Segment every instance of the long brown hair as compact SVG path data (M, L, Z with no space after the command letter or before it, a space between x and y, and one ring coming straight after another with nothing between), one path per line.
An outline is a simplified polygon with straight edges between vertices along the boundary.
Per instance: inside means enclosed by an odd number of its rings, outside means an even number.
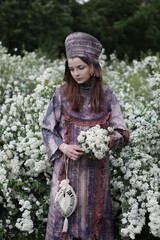
M78 56L81 60L87 64L91 69L91 77L89 81L88 82L90 86L90 100L91 110L95 112L96 113L103 111L103 107L105 104L103 86L102 70L99 64L98 60L95 59L88 56L84 57L80 57ZM67 102L69 102L70 106L73 111L79 112L82 107L84 102L84 98L83 97L80 93L80 86L73 78L70 72L70 70L68 66L68 61L66 60L64 77L63 79L66 83L64 86L64 95L66 99Z

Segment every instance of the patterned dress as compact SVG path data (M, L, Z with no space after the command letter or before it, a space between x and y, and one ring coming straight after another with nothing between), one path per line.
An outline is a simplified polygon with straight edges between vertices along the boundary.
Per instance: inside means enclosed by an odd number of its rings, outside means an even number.
M74 213L68 218L69 224L68 233L62 233L64 219L55 207L54 200L61 180L65 179L65 167L64 158L61 151L59 150L59 146L64 142L68 144L78 144L77 139L80 132L98 124L105 129L111 124L115 130L115 134L111 136L111 147L125 144L128 140L128 134L116 96L110 88L104 88L106 101L106 105L103 112L95 113L90 110L89 88L82 84L80 87L81 94L85 97L85 101L83 107L80 112L75 112L71 110L69 105L65 100L63 92L63 86L59 87L54 94L52 98L42 124L42 131L43 137L47 151L49 161L53 166L53 174L51 187L50 200L46 233L46 240L58 240L65 239L67 240L76 238L86 240L113 240L113 232L112 213L110 179L109 156L107 156L101 160L94 160L83 157L76 161L69 160L69 168L68 172L71 186L73 187L78 199L77 207Z

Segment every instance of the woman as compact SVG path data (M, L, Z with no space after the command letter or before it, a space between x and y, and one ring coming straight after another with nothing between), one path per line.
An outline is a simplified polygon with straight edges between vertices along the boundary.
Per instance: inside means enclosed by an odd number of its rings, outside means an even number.
M50 202L46 235L46 240L61 239L106 240L113 240L112 210L111 205L110 173L109 168L109 155L101 160L95 160L85 157L82 150L77 141L77 138L81 131L85 131L91 127L97 124L106 129L110 124L114 129L114 135L110 135L109 148L116 147L120 145L125 145L128 141L129 135L125 125L118 101L112 90L103 86L102 73L98 60L102 47L101 43L94 37L86 33L77 32L71 34L66 38L65 43L67 59L64 76L64 80L65 84L57 89L52 98L42 124L42 129L43 137L46 147L49 161L53 166L53 174L50 198ZM69 227L67 233L62 232L64 218L60 214L55 206L55 197L58 190L60 182L65 178L65 167L64 154L70 159L68 172L70 183L76 193L78 200L76 211L69 217Z

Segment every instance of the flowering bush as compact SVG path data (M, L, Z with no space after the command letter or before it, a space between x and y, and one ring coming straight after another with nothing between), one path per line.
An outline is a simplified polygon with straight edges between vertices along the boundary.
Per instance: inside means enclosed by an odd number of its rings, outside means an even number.
M160 75L158 71L160 64L158 57L154 56L153 57L149 56L140 62L134 60L132 65L128 65L124 62L119 62L113 54L112 59L113 63L106 70L105 80L117 93L123 112L126 123L130 131L130 145L124 148L120 152L115 151L111 156L112 170L112 192L114 201L113 202L115 217L119 209L121 209L120 224L120 233L122 237L128 237L131 239L136 239L136 234L140 234L145 224L146 216L149 213L149 224L150 232L156 237L160 237L160 208L160 187L158 181L160 177L160 165L159 161L160 157L160 145L159 132L160 128L159 111L160 96L159 92L160 86Z
M1 71L0 80L1 83L0 88L1 103L0 112L0 134L1 138L0 143L0 204L1 211L0 224L0 239L7 239L18 239L26 237L31 234L36 234L37 239L44 239L44 234L48 208L50 187L50 183L52 171L51 167L48 162L41 134L41 123L48 104L48 102L59 83L63 70L63 62L60 67L58 60L53 63L44 58L38 59L35 53L25 53L24 57L14 56L10 56L2 46L0 46L0 67Z
M17 239L28 239L35 238L39 240L44 239L49 200L50 184L52 173L52 169L48 162L41 134L41 123L51 97L56 88L61 82L64 70L64 60L59 60L52 62L44 58L38 58L36 54L24 52L24 57L16 56L11 56L0 43L0 154L0 238L4 240ZM130 64L124 61L118 61L115 55L111 55L111 63L108 67L104 61L106 56L102 55L100 62L103 67L104 82L112 88L116 93L120 102L126 123L130 131L130 144L118 151L112 151L111 158L112 188L113 208L114 218L118 225L121 238L135 239L137 234L141 234L142 229L145 225L146 213L149 217L149 221L148 226L152 235L160 238L160 191L159 187L160 171L159 154L160 150L159 129L160 123L159 116L160 88L160 76L159 72L160 64L160 59L156 56L149 56L140 61L135 60Z
M81 146L85 154L89 156L93 156L94 159L100 159L104 158L107 153L108 151L109 153L108 143L110 138L108 134L113 133L113 128L109 126L107 130L100 127L100 125L96 125L88 130L89 131L81 131L77 139Z

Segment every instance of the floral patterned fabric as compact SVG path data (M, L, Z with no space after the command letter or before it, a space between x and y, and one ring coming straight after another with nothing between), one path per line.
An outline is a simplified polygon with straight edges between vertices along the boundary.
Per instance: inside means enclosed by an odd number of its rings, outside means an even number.
M65 102L65 99L63 93L63 86L57 89L52 98L42 124L42 132L48 156L49 161L53 166L53 174L50 197L50 202L46 234L46 240L55 240L79 238L85 240L113 240L113 230L112 215L111 198L110 179L109 156L107 156L101 160L95 160L82 157L76 161L69 160L69 175L70 183L74 190L78 198L78 202L76 210L69 218L69 228L67 233L62 233L63 223L64 219L55 207L54 200L59 187L60 181L65 178L65 167L64 158L61 151L59 150L59 146L64 142L68 144L78 144L77 138L81 130L85 131L89 128L98 124L102 127L107 128L110 124L115 130L115 134L111 136L110 148L127 143L129 134L126 128L117 98L111 89L107 88L104 89L107 104L103 112L95 113L90 111L89 96L89 88L82 86L80 88L81 94L85 97L85 101L83 107L80 112L73 112L70 108L69 104Z

